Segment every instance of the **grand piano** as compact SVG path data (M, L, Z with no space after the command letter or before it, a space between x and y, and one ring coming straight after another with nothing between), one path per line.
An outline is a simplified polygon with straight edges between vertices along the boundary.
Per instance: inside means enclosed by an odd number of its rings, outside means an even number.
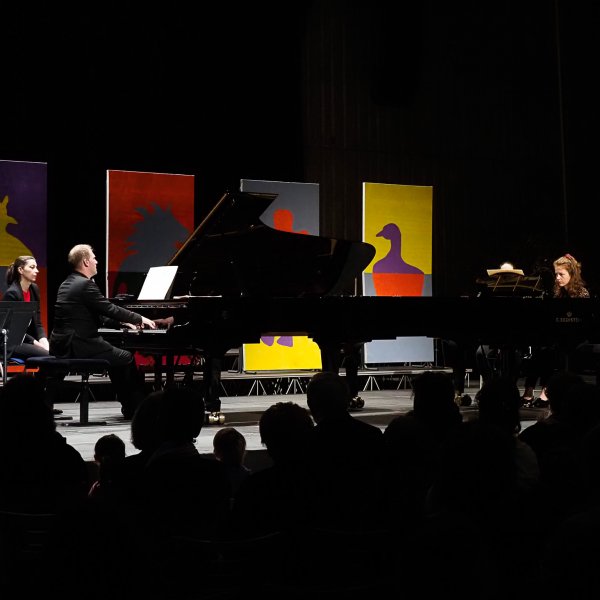
M351 331L344 324L336 340L320 333L320 324L316 323L323 301L329 298L341 301L353 296L358 278L375 255L375 247L366 243L274 230L259 218L276 198L277 194L239 192L226 192L168 263L178 268L169 299L164 301L138 301L116 297L113 301L153 319L173 316L174 324L163 334L142 330L135 334L123 333L118 339L105 330L103 336L130 349L159 351L171 348L203 356L206 405L211 414L220 411L219 391L221 362L226 352L245 343L259 342L262 335L310 335L321 346L324 365L334 364L330 354L336 351L336 343Z
M174 324L161 337L144 331L128 336L127 347L142 350L146 347L180 349L204 357L204 376L207 411L218 414L221 362L226 352L245 343L256 343L264 335L305 335L313 339L321 349L324 369L340 363L336 355L344 345L405 336L423 336L456 339L472 344L538 344L558 342L567 346L586 339L600 338L600 306L597 299L554 300L542 295L459 297L389 297L357 296L354 292L356 280L375 256L375 247L366 243L278 231L264 224L259 218L277 196L272 194L235 192L224 194L214 208L167 264L179 266L170 299L163 301L115 301L150 318L174 317Z

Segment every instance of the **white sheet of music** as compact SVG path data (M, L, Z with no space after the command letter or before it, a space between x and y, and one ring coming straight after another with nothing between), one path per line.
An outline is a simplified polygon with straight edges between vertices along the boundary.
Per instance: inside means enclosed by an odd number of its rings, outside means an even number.
M161 266L157 267L151 267L148 272L145 279L141 290L138 296L138 300L166 300L169 293L175 277L178 267L176 266Z

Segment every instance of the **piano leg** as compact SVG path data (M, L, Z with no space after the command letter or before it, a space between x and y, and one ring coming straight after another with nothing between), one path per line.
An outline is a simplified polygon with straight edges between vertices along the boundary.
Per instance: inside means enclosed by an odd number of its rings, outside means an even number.
M209 353L204 359L203 369L204 395L206 418L207 424L223 424L225 419L221 411L221 403L219 394L221 385L221 373L225 352Z
M161 356L154 356L153 374L154 376L153 386L153 390L156 391L161 390L163 386L162 381L162 367Z
M176 364L175 360L175 356L173 352L164 352L162 351L158 353L150 353L154 360L153 371L153 391L158 391L166 387L172 386L175 381L175 368ZM163 383L163 372L166 380Z
M346 342L338 342L334 343L321 341L319 345L321 352L322 370L339 373L343 363L345 371L346 380L350 393L349 410L361 410L364 406L364 401L359 395L358 371L361 359L360 354L362 343Z

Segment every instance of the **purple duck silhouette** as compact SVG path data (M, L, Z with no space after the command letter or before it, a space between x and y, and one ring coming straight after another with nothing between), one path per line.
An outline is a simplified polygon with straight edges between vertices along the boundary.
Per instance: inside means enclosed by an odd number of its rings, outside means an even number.
M401 231L395 223L388 223L376 235L390 241L390 248L386 256L375 263L373 267L373 280L376 296L422 296L424 281L424 274L422 270L405 262L401 254Z

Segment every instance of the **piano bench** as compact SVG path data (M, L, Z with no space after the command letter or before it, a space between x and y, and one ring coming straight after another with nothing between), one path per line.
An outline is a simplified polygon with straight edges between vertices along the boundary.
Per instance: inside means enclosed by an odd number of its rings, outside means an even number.
M37 369L40 375L64 377L70 374L80 376L79 389L75 402L79 402L80 408L80 421L66 421L59 424L66 426L85 426L106 425L106 421L89 421L89 405L90 399L95 399L89 384L90 375L96 373L106 373L111 365L107 360L101 359L73 358L64 359L51 356L47 357L31 357L26 360L26 370Z

